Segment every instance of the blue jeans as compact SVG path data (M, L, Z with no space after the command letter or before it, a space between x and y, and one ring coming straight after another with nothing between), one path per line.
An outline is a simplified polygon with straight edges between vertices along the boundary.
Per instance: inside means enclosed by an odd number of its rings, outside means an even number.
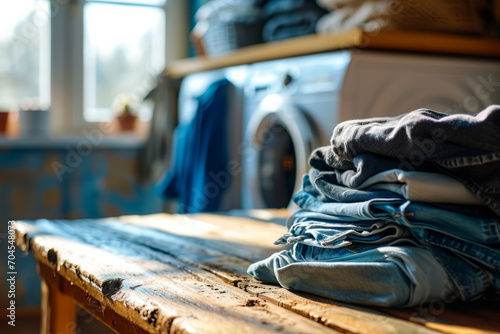
M500 156L500 105L492 105L475 115L459 114L451 115L427 109L420 109L394 117L383 117L346 121L336 126L331 139L331 144L333 151L338 157L351 161L357 156L364 153L372 153L395 158L403 157L407 159L416 154L417 148L421 153L423 160L432 161L446 161L464 157L478 157L495 152ZM467 165L465 161L458 165Z
M480 218L467 216L453 211L445 211L419 203L408 202L398 207L382 204L374 204L373 209L385 211L394 216L398 223L409 228L418 240L428 248L446 269L461 293L462 299L467 300L472 299L491 288L500 292L500 225L498 219L485 217Z
M326 174L332 183L353 188L357 188L369 178L375 175L389 170L398 169L407 171L412 170L412 166L403 164L398 159L370 153L364 153L354 157L352 161L341 159L333 153L331 146L324 146L314 150L309 159L309 164L314 168ZM439 172L439 169L433 163L425 162L419 167L419 171L426 172Z
M414 172L405 171L397 169L392 169L374 175L361 184L357 189L370 190L388 190L399 194L407 200L440 203L449 203L475 205L483 205L480 199L469 191L462 183L442 173Z
M324 193L328 188L322 188L322 183L317 183L318 188L312 185L309 175L304 175L303 189L295 195L294 200L303 210L311 211L312 218L319 213L329 216L331 222L353 222L363 220L373 223L383 221L395 223L408 229L416 240L432 252L448 272L459 291L462 299L468 300L476 297L490 288L500 291L500 225L498 217L483 207L460 205L444 205L438 206L398 199L376 198L378 192L373 192L373 198L364 201L347 203L343 202L342 193L338 190L336 195L338 202L324 202ZM355 195L356 190L350 189L346 194L346 198L361 197Z
M337 221L326 218L321 215L306 211L300 210L293 214L288 221L289 231L276 241L275 244L286 244L291 245L299 242L311 246L329 248L337 248L350 246L354 243L361 244L379 244L384 245L391 242L400 241L411 237L411 235L405 227L384 220L376 221L364 220L358 221L346 221L342 219Z
M398 167L385 168L385 170L396 168L405 170L428 171L434 168L458 180L463 184L485 204L498 215L500 215L500 147L500 106L492 105L476 115L455 114L451 115L425 109L421 109L395 117L386 117L347 121L336 126L332 135L330 147L314 154L311 158L311 166L325 171L350 169L357 175L362 168L358 165L347 168L350 162L355 164L355 160L368 154L375 156L382 156L393 164L399 163ZM369 171L370 167L365 167L368 173L375 174Z
M413 307L432 300L446 298L455 292L446 272L429 251L418 247L408 246L393 246L379 247L372 245L364 245L351 248L339 248L335 249L315 247L297 243L292 250L287 250L277 253L266 259L251 265L248 269L248 273L259 280L280 285L286 288L303 291L346 302L380 306L403 307Z

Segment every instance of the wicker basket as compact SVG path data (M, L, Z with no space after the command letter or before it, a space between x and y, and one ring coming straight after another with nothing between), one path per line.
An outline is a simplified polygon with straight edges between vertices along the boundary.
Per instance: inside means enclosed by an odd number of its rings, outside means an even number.
M241 20L225 21L214 21L210 22L208 27L202 38L205 52L209 55L220 55L225 54L233 50L246 46L261 43L262 41L262 21L253 19L251 20Z
M486 29L485 23L481 16L481 12L487 6L483 0L395 0L392 6L387 18L389 22L388 28L400 30L415 30L454 33L477 34L483 34Z

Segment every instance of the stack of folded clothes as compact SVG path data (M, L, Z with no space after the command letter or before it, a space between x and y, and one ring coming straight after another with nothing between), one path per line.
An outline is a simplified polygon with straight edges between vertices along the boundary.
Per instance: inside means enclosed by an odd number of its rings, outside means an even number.
M286 39L316 33L316 25L320 17L328 12L317 5L315 0L266 0L263 5L262 11L265 18L265 21L262 33L263 41L268 42Z
M310 158L311 171L303 179L303 187L293 198L299 208L287 222L289 231L275 242L292 246L250 266L248 272L258 280L279 284L286 288L304 291L347 302L381 306L410 307L433 301L470 300L482 297L496 300L500 293L500 106L491 106L475 115L450 115L426 109L420 109L397 117L347 121L335 127L330 146L317 149Z

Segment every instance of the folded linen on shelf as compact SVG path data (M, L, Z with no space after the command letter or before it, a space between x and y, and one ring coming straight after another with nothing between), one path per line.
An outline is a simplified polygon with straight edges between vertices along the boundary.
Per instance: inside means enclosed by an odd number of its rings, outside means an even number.
M390 22L389 16L391 12L391 0L361 1L354 2L354 1L344 4L338 1L325 1L317 0L317 4L332 11L319 19L316 28L318 33L327 34L350 30L358 27L367 32L373 32L381 29L387 26Z
M268 42L281 40L315 33L318 20L328 12L317 5L314 0L269 0L263 5L262 10L265 20L262 32L263 41Z

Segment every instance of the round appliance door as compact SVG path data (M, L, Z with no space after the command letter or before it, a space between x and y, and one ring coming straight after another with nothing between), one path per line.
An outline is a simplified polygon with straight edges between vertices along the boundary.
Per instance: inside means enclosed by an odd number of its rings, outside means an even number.
M308 172L308 159L313 149L317 147L318 141L309 122L304 113L292 104L280 103L276 108L268 108L265 103L258 108L250 121L249 128L250 141L256 150L256 173L254 181L258 191L259 201L263 207L273 208L289 207L292 195L301 189L303 175Z

